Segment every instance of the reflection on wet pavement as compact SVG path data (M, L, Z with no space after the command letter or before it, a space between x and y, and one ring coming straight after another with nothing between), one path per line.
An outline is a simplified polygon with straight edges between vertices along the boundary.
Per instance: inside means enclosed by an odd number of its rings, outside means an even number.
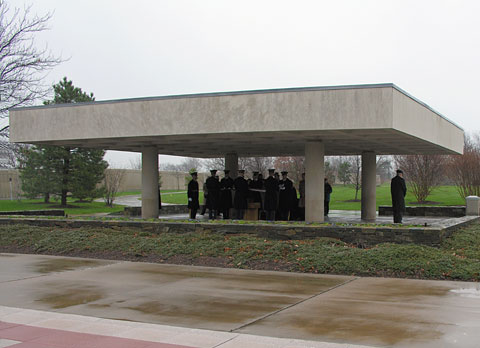
M457 285L453 282L418 281L412 280L361 278L332 291L319 296L241 329L238 332L271 336L275 331L279 337L300 337L306 339L322 339L337 342L352 342L373 345L403 347L429 347L442 346L441 342L458 324L457 317L480 319L480 303L466 302L451 296L451 287ZM471 313L470 309L473 304L477 312ZM281 333L276 332L278 327L282 327Z
M98 300L104 297L104 293L98 288L91 286L83 286L81 285L64 289L57 289L55 284L50 284L52 290L50 293L42 295L36 300L45 304L49 306L54 309L58 309L65 308L78 305L85 304Z
M49 259L35 263L33 266L34 270L39 273L50 273L55 272L68 271L73 270L78 268L91 267L99 266L105 264L104 262L95 260L81 259L59 258Z

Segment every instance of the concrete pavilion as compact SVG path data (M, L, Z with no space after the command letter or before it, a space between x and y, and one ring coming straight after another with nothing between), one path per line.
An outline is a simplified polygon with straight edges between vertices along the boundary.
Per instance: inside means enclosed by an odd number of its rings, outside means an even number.
M323 222L324 155L362 155L362 220L373 221L376 215L376 155L407 154L462 154L464 131L445 117L393 84L344 86L279 89L142 98L61 105L54 105L18 108L10 111L10 141L30 144L101 148L107 150L142 152L142 217L150 218L158 216L158 154L198 157L225 157L226 166L236 176L239 156L306 156L306 222Z

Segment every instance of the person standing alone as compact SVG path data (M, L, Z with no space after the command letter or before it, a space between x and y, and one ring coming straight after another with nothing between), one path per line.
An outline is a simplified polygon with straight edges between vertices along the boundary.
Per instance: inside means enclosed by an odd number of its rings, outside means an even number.
M391 193L392 201L393 215L394 223L402 223L403 214L406 210L404 197L405 197L407 191L405 181L403 177L403 170L396 170L397 175L391 180Z
M332 187L328 181L328 178L325 177L324 180L324 216L328 216L329 212L329 205L332 191L333 191Z

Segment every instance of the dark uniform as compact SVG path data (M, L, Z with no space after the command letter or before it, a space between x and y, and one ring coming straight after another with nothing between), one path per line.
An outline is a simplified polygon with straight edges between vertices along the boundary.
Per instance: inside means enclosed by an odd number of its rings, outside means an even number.
M293 182L285 176L285 178L279 182L279 211L280 213L279 220L288 220L290 210L293 204L292 199L292 194ZM284 172L282 172L282 175L285 175Z
M253 180L249 182L249 188L259 190L263 189L263 182L258 179L258 172L254 172L254 178ZM250 191L251 195L252 201L258 203L262 203L261 194L259 191Z
M234 195L234 207L236 210L236 219L243 219L244 213L248 206L247 201L249 191L248 182L241 175L234 180L235 197Z
M403 172L397 169L397 175L391 181L391 189L392 203L394 223L402 223L403 214L406 210L404 197L405 197L407 191L405 181L399 174L403 174Z
M298 208L299 214L299 219L301 220L305 220L305 175L303 172L302 176L302 180L299 183L299 191L300 199L298 204L299 210Z
M221 179L220 186L220 204L219 208L222 213L224 219L228 219L230 218L229 214L230 210L233 206L232 201L232 193L234 182L234 180L228 176ZM230 171L225 171L226 176Z
M220 184L218 180L215 176L217 170L211 170L211 176L207 178L206 182L206 186L208 191L208 196L207 207L209 210L209 219L215 219L217 215L217 211L219 207Z
M325 179L324 186L324 216L327 216L329 212L329 205L331 193L333 192L332 186L328 183L327 179Z
M199 188L198 183L196 180L197 173L192 173L192 175L193 179L189 182L187 191L188 203L188 207L190 211L190 216L191 220L196 218L196 214L199 207L199 201L198 197L199 193Z
M278 205L278 189L279 191L278 181L271 175L264 181L265 191L265 197L264 208L266 212L266 219L270 221L275 221L275 213L277 209Z
M291 191L291 197L290 204L291 202L290 211L290 220L297 220L299 217L299 208L298 206L299 200L297 196L297 191L294 185L293 184Z

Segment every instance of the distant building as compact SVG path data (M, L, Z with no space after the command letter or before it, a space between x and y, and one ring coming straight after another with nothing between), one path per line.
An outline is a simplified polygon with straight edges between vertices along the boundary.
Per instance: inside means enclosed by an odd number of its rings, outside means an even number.
M8 118L3 118L5 119L0 119L0 169L11 168L15 165L12 163L12 146L16 145L9 143L9 125Z

